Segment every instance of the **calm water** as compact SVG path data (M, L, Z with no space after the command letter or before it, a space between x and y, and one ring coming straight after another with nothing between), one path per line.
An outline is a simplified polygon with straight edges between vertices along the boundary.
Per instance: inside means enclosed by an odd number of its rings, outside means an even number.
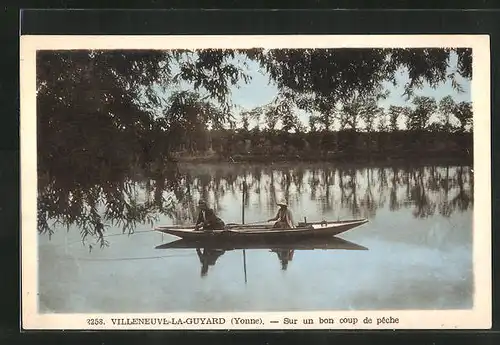
M350 168L333 165L291 165L270 166L202 165L180 167L186 192L182 203L169 215L156 214L155 224L192 223L195 212L194 205L200 196L205 197L227 223L241 221L241 185L244 180L249 186L249 197L245 206L246 223L261 221L273 216L277 210L275 200L287 197L295 220L332 220L364 217L369 219L369 223L341 235L347 242L335 249L296 250L289 252L277 252L270 249L245 249L245 262L241 250L214 253L206 274L202 274L202 259L195 248L179 249L155 249L160 245L177 239L151 231L151 224L138 224L133 235L121 235L121 227L110 227L106 233L109 246L101 248L90 240L83 246L80 240L80 228L72 224L67 232L65 227L57 227L53 236L39 235L39 307L41 312L135 312L297 310L425 309L471 308L473 295L472 238L473 185L471 168L458 166L396 168ZM168 191L158 190L158 182L138 178L131 185L135 203L172 197ZM369 250L356 250L356 244Z

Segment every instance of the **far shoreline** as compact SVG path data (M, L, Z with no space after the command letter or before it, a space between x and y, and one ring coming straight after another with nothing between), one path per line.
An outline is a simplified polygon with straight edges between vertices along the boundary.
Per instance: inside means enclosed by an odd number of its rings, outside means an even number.
M181 165L269 165L273 166L286 165L292 163L298 164L327 165L356 166L381 166L385 167L402 166L422 166L426 165L438 166L461 165L473 167L473 157L470 155L450 155L446 156L418 155L411 155L404 157L337 157L320 157L288 156L284 155L280 156L265 156L243 155L237 155L226 158L215 155L207 155L205 156L189 156L179 157L174 160Z

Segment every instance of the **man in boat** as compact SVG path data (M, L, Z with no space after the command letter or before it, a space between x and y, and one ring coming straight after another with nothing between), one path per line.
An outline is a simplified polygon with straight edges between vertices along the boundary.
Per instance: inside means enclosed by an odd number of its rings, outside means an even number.
M285 200L281 200L276 204L280 207L275 217L268 220L269 222L272 221L276 221L276 222L273 227L273 228L282 229L290 229L295 228L295 227L293 223L293 217L291 212L288 208L287 202Z
M207 204L204 200L200 200L198 204L200 211L196 223L195 227L195 231L199 231L201 227L206 231L215 230L224 230L225 224L220 218L216 216L214 211L210 208L209 208Z

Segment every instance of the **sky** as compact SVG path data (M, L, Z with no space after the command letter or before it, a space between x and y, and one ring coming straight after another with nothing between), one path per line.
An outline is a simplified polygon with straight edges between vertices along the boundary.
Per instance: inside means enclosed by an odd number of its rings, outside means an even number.
M251 81L247 84L240 82L239 87L231 87L231 99L233 104L237 106L236 117L238 121L241 119L238 115L239 111L251 109L271 102L278 93L277 87L271 83L269 78L265 71L262 70L257 62L246 60L246 66L236 58L234 63L239 66L251 77ZM467 101L471 101L470 85L470 81L457 76L457 82L463 87L463 94L453 88L450 81L433 88L426 84L421 89L415 89L415 95L433 97L437 102L445 96L451 95L455 102ZM404 95L404 86L408 81L408 77L406 72L401 70L396 77L397 85L395 86L388 82L384 86L391 92L388 98L379 102L379 106L383 107L387 109L390 105L396 105L400 106L411 105ZM299 110L297 114L303 125L307 127L308 123L309 114ZM448 72L449 73L453 72L456 68L456 56L452 55ZM189 84L185 84L180 87L185 90L192 88ZM399 123L403 127L404 118L400 116ZM250 121L250 127L257 125L256 121ZM437 116L432 116L431 122L437 120ZM260 124L262 128L264 124L261 120ZM338 128L338 124L334 126L334 128ZM363 125L361 120L360 125Z

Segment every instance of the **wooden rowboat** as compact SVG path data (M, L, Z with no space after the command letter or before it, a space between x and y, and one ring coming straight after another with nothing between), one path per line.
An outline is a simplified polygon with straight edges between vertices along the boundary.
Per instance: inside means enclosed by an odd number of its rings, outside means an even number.
M224 230L202 231L195 231L193 227L164 226L155 228L157 231L176 236L185 239L196 239L200 240L211 239L232 239L236 238L245 239L258 239L262 240L269 239L281 239L285 238L292 239L299 239L321 237L332 237L367 223L368 219L359 219L355 220L335 221L328 221L308 223L303 222L298 224L297 228L289 229L273 229L273 224L255 225L230 224Z

